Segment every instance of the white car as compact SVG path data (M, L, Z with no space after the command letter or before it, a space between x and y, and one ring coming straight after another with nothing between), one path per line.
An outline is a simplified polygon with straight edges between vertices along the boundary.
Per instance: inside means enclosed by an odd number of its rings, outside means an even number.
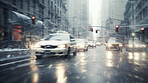
M86 39L76 39L77 48L78 52L79 50L88 51L88 47Z
M96 43L93 41L88 41L88 47L93 47L91 48L96 47Z
M114 38L110 38L107 43L106 46L106 50L112 50L110 49L114 50L117 50L122 51L123 45L119 40L119 39Z
M33 49L35 52L36 57L38 58L42 58L44 56L66 56L66 57L70 56L71 53L73 53L73 55L76 55L76 49L77 51L76 44L76 43L73 37L69 34L63 34L58 33L54 34L51 34L46 37L41 41L35 44L34 49Z

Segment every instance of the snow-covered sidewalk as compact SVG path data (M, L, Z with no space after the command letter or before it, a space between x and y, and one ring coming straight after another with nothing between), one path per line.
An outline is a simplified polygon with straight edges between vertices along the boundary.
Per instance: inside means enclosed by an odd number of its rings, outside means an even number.
M25 51L29 51L29 49L25 49L13 48L3 48L5 49L0 49L0 52L14 52Z

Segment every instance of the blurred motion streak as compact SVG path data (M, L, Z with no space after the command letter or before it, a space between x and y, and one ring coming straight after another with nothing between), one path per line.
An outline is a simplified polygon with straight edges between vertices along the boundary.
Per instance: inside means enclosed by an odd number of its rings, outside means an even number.
M38 83L39 77L38 66L36 64L35 66L36 60L30 60L30 65L31 63L30 67L31 71L35 73L32 74L32 79L31 77L32 83Z
M67 83L67 78L65 74L66 71L64 63L60 63L56 65L56 75L57 79L56 83Z
M113 60L112 62L113 56L113 55L111 51L107 51L106 58L107 58L106 61L106 66L109 67L113 67L114 65Z

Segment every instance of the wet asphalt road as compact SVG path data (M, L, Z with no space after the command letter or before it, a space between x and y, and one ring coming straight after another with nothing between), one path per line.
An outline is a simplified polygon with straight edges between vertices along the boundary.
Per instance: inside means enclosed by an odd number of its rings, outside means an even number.
M17 64L17 68L11 67L10 70L2 71L4 69L0 69L0 79L0 83L148 83L148 57L146 53L147 52L133 52L135 53L128 52L110 51L106 51L105 46L97 46L99 47L93 49L89 49L89 51L85 52L79 52L78 51L77 56L69 58L68 59L63 57L52 57L40 59L34 60L36 59L31 59L30 61L23 63Z

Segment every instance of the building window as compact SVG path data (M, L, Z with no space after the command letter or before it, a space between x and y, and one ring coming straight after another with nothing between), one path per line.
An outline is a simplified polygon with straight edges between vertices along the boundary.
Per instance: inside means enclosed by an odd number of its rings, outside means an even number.
M13 5L16 5L16 0L13 0Z
M30 10L30 0L28 0L27 3L27 9L29 13Z
M21 0L20 3L21 9L23 9L23 0Z
M50 0L48 0L48 7L50 7Z

